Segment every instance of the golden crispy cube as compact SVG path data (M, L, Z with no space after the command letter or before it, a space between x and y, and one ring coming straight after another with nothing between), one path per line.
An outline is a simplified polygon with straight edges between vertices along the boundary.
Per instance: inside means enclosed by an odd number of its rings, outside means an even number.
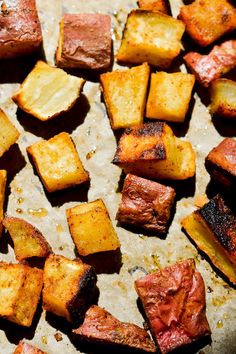
M186 30L191 37L201 46L206 46L212 43L225 34L233 31L236 27L236 10L232 4L227 0L196 0L189 5L181 7L180 12L179 18L184 22L186 26Z
M211 95L211 103L210 110L212 114L216 114L227 118L236 118L236 82L231 80L225 79L218 79L214 81L213 82L210 89Z
M70 136L68 133L63 132L61 133L46 141L47 140L40 141L28 147L27 151L31 156L32 158L38 173L44 185L48 192L52 192L83 183L89 179L89 175L84 169L81 161Z
M191 144L176 137L169 126L163 122L157 122L155 123L150 123L137 127L126 129L120 139L113 163L117 165L123 169L125 173L131 173L136 175L154 179L158 179L183 180L194 176L195 172L195 154Z
M79 321L93 300L96 281L97 280L96 275L92 267L84 263L79 259L71 260L59 255L52 254L47 259L45 263L44 271L43 304L43 308L47 311L59 316L64 317L69 321Z
M127 70L120 71L116 71L105 73L100 76L104 98L111 124L113 129L127 128L135 125L139 125L143 123L144 110L146 101L147 90L149 79L150 69L147 63L141 65Z
M165 120L175 122L183 122L187 113L191 97L192 91L195 81L194 75L182 73L180 72L172 73L159 72L151 75L151 84L147 103L146 112L146 116L149 118L155 118L161 120Z
M14 245L14 250L16 258L19 261L32 257L47 257L52 251L50 246L40 231L32 225L24 220L19 218L11 217L4 217L3 224L9 233L13 241Z
M159 11L165 14L169 14L169 7L168 0L139 0L138 2L138 6L141 8L146 10Z
M4 209L5 193L7 178L7 171L5 170L0 170L0 235L1 237L3 225Z
M1 300L0 309L0 316L5 318L8 320L23 326L30 327L38 304L43 283L43 271L36 268L31 268L22 264L9 264L4 262L0 262L0 296Z
M138 64L142 64L143 62L147 62L152 65L157 66L161 68L165 68L169 67L172 61L179 53L181 49L181 38L184 32L185 28L184 24L180 21L159 12L153 12L151 11L138 9L131 11L127 19L120 48L117 55L117 61Z
M79 96L85 81L84 79L69 75L61 69L50 66L39 60L33 69L21 85L18 91L14 94L12 98L17 105L23 110L42 121L46 121L55 117L61 113L69 110L75 103Z
M20 342L15 350L13 354L46 354L46 352L44 352L37 348L29 344L22 341L20 341Z
M92 202L81 204L66 211L67 218L71 235L74 242L77 250L79 254L85 256L89 254L106 251L110 251L115 250L120 247L119 241L112 224L107 210L105 205L101 199L99 199Z
M16 143L16 142L19 137L20 134L13 124L11 122L5 113L0 109L0 157L9 149L12 144Z

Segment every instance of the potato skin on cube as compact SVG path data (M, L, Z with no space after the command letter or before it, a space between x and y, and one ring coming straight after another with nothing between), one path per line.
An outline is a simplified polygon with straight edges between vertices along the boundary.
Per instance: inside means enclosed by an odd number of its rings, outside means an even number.
M104 98L112 129L128 128L129 127L142 124L143 120L145 106L150 72L150 69L147 63L127 70L119 70L102 74L100 78Z
M5 170L0 170L0 237L2 234L3 224L4 212L4 208L5 194L7 179L7 171Z
M169 15L170 13L169 3L168 0L139 0L138 2L138 6L142 9L156 11L162 12L163 13Z
M214 81L213 81L211 85L210 91L211 95L211 103L210 110L211 114L213 114L221 116L227 118L236 118L236 82L231 80L225 79L218 79Z
M15 350L13 354L46 354L48 353L44 352L37 348L29 344L22 341L20 341L20 342Z
M13 124L11 122L5 113L0 108L0 157L7 151L8 151L11 146L11 145L15 144L20 135L20 134Z
M120 243L113 226L111 221L106 207L104 203L101 199L99 199L92 202L80 204L72 208L66 210L67 219L71 235L74 243L79 254L83 256L99 252L110 251L114 251L120 247Z
M53 192L77 185L89 180L89 176L87 172L84 168L70 136L68 133L63 132L48 140L42 140L28 147L27 150L31 157L44 186L48 192Z

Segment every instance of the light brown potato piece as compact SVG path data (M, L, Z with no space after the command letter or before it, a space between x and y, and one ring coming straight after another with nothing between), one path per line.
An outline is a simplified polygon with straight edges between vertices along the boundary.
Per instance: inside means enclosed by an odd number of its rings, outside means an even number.
M15 144L20 135L20 134L13 124L11 122L5 113L0 109L0 158L11 146L11 145Z
M214 81L213 80L210 91L211 95L211 101L210 112L217 115L228 118L236 118L236 82L231 80L225 79L218 79Z
M170 13L168 0L139 0L138 3L139 7L146 10L159 11L163 13L168 15Z
M13 354L46 354L48 353L44 352L37 348L29 344L22 341L21 340Z

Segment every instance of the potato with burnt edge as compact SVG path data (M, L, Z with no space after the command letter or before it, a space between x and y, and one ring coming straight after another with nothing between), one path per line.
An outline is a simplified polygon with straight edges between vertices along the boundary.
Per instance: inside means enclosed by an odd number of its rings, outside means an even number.
M236 82L231 80L222 78L223 79L218 79L213 81L210 88L211 103L210 108L210 112L211 114L230 119L236 119Z

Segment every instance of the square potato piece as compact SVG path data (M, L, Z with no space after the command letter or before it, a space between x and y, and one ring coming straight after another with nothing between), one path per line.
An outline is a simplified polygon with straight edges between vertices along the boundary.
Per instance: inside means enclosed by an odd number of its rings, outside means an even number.
M7 0L1 1L0 22L0 59L13 58L19 56L24 56L39 50L42 42L42 37L41 28L38 16L35 0Z
M158 11L168 15L170 13L168 0L139 0L138 2L138 6L143 9L147 10Z
M22 341L20 341L20 342L15 350L13 354L46 354L48 353L44 352L37 348L29 344Z
M194 75L182 73L181 72L173 73L158 72L151 75L151 84L147 103L146 112L146 117L175 122L183 122L187 113L191 97L192 91L195 81Z
M181 38L185 29L185 25L180 21L159 12L153 12L151 11L138 9L130 12L127 19L120 48L117 55L117 60L121 62L136 64L142 64L143 62L147 62L153 66L157 66L164 69L169 67L172 61L179 53L181 49Z
M16 142L20 135L20 134L13 124L11 122L5 113L0 109L0 157Z
M97 279L96 275L92 267L84 263L79 259L71 260L59 255L52 254L47 259L45 263L43 280L44 284L43 291L43 308L48 311L58 316L64 317L71 322L76 322L80 321L82 316L83 316L93 300L95 287Z
M92 202L81 204L74 207L66 211L67 218L71 235L74 242L77 250L80 255L85 256L94 253L115 250L120 247L119 241L112 224L107 210L105 205L101 199L99 199Z
M211 101L210 112L217 115L228 118L236 118L236 82L231 80L225 79L218 79L214 81L213 82L210 89L211 95Z
M28 147L27 151L31 156L40 177L44 186L48 192L52 192L56 191L80 184L90 179L87 172L84 168L75 147L73 142L68 133L63 132L61 133L46 141L47 140L40 141Z
M43 271L36 268L32 268L22 264L9 264L4 262L0 262L0 296L1 300L0 311L0 316L19 325L30 327L35 313L42 289L43 281Z
M147 63L127 70L119 70L103 74L100 77L104 98L112 128L113 129L127 128L132 126L139 125L143 123L144 110L146 102L147 89L149 80L150 69Z
M3 226L4 208L5 194L7 178L7 171L5 170L0 170L0 235L1 237Z
M186 30L190 36L194 39L197 44L204 47L209 45L218 39L225 34L230 32L236 29L236 10L233 5L229 1L225 0L196 0L189 5L181 7L180 12L179 18L184 22L186 26Z
M68 74L61 69L49 66L49 65L42 61L38 61L33 69L26 78L12 98L15 103L23 110L41 121L46 121L55 117L64 112L68 111L75 103L79 96L85 82L85 80Z

